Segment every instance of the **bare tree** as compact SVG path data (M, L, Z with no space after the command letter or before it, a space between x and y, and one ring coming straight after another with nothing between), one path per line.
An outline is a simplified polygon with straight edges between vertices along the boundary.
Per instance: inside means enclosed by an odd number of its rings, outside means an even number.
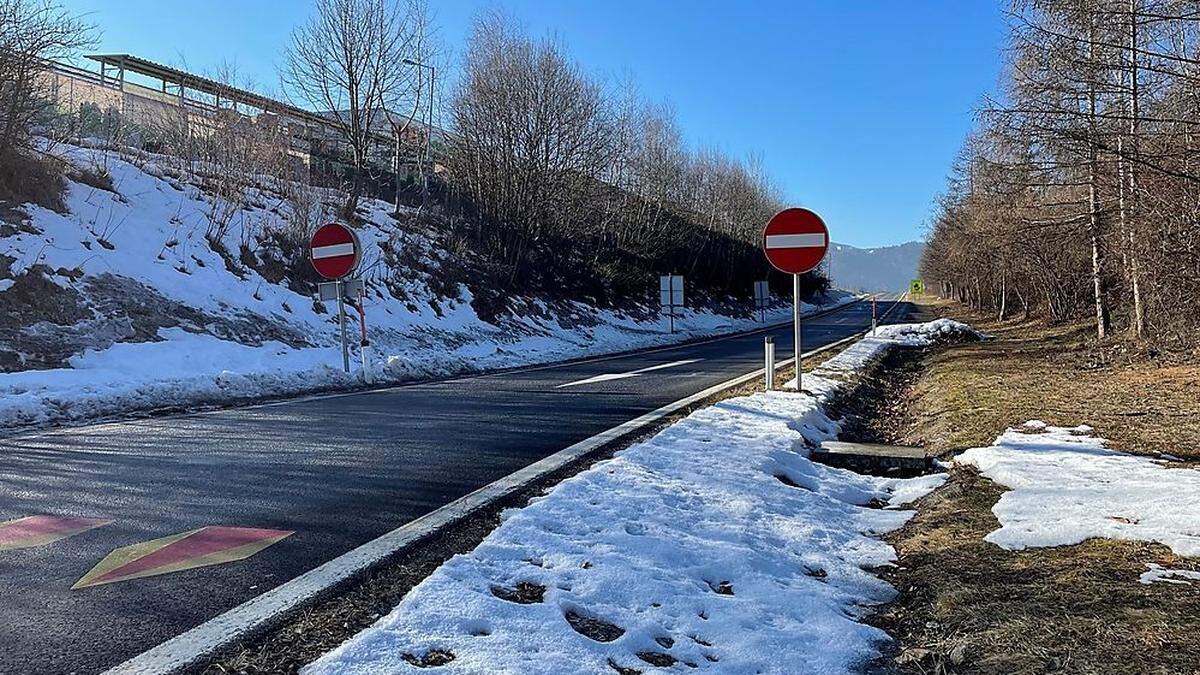
M53 0L0 0L0 157L27 147L34 127L51 111L50 93L44 73L50 60L62 58L92 43L94 36L90 25L72 15Z
M328 116L348 152L352 175L344 216L353 221L362 192L369 156L386 124L384 111L396 109L411 88L413 73L403 62L410 57L416 30L415 18L423 15L417 11L416 0L317 0L315 15L294 31L286 56L282 76L285 92L291 97Z
M1015 0L1012 10L1007 81L999 100L989 105L933 223L922 271L942 293L981 308L1001 309L1011 290L1026 312L1039 312L1051 320L1077 319L1085 310L1094 317L1099 338L1111 337L1107 324L1123 321L1134 338L1172 339L1193 346L1200 316L1182 309L1200 293L1200 241L1195 224L1200 217L1200 61L1200 4L1193 0ZM990 283L997 290L991 295L974 290ZM983 180L970 180L982 171Z

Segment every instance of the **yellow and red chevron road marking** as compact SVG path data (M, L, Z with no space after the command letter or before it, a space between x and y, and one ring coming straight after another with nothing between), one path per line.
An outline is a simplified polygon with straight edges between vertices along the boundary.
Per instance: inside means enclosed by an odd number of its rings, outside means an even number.
M291 535L294 531L237 527L208 526L116 549L73 585L73 590L242 560L255 554Z
M45 515L34 515L0 523L0 551L23 549L46 545L111 523L112 520L97 518L64 517Z

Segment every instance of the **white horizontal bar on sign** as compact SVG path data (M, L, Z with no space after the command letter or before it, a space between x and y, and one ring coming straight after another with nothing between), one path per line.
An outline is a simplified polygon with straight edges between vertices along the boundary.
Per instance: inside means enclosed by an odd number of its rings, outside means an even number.
M318 259L348 255L354 255L354 243L336 244L312 248L312 259Z
M826 235L821 233L805 233L801 234L768 235L766 238L766 249L786 248L822 247L826 246Z

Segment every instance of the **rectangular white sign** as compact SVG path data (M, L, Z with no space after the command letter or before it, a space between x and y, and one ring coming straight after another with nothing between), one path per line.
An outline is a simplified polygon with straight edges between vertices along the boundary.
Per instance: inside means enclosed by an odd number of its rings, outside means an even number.
M660 304L664 307L682 307L684 304L684 298L683 277L679 275L662 275L660 278Z
M794 234L770 235L766 237L766 248L770 249L785 248L795 248L824 247L826 244L826 235L821 233L808 233L804 234Z

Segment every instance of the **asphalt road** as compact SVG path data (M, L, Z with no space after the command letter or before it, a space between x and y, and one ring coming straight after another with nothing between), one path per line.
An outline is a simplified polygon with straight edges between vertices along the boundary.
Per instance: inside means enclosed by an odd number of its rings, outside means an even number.
M36 515L112 520L106 524L45 545L7 549L0 529L0 673L90 673L104 670L413 519L572 444L673 401L761 366L762 333L624 356L356 393L178 416L101 424L0 439L0 522ZM112 550L208 526L273 529L295 533L243 560L71 590L75 584ZM870 303L859 303L804 323L804 347L811 350L869 326ZM202 543L157 554L165 564L208 551ZM780 359L791 353L789 326L773 329ZM903 302L888 320L902 320L912 309Z

